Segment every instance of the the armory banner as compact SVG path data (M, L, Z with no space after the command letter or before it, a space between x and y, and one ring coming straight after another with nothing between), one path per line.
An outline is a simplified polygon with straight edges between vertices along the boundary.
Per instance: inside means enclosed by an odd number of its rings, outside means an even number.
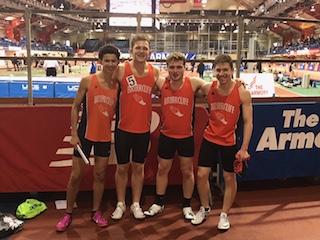
M251 180L254 179L265 179L286 178L304 176L320 176L320 103L308 102L303 103L266 103L254 105L254 129L249 151L252 157L249 163L249 168L245 179Z

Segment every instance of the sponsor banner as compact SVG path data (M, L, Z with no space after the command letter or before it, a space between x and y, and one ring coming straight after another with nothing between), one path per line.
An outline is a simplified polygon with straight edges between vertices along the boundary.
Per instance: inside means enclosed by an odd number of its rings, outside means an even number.
M54 84L55 94L55 98L73 98L75 97L79 87L79 83L73 82L55 82Z
M70 106L29 106L27 107L1 107L0 116L1 120L0 129L0 152L1 173L0 176L0 192L26 192L49 191L65 191L67 186L71 171L73 148L70 144ZM145 184L155 184L158 161L157 160L157 151L158 139L160 128L160 106L154 106L152 114L152 121L150 130L151 134L149 148L145 166ZM195 113L195 156L198 156L203 131L206 125L208 118L208 114L205 108L197 105ZM115 188L114 179L116 158L114 148L114 140L112 139L110 160L106 172L106 179L105 188ZM92 190L93 182L93 168L94 160L92 155L90 158L90 165L86 167L84 177L80 189L83 190ZM169 175L169 184L181 184L182 179L177 155L173 161L173 165ZM194 166L196 172L197 160L195 157ZM114 132L114 123L113 128L112 132Z
M243 180L271 179L310 176L320 176L320 120L320 103L315 103L309 102L307 103L267 103L254 105L254 129L251 140L249 150L251 157L249 161L249 167L246 175Z
M53 98L54 96L54 83L52 82L39 82L33 81L32 84L32 91L33 97L38 98ZM10 81L9 84L9 95L11 98L16 97L28 97L28 82Z
M275 95L275 91L273 74L265 73L242 73L241 72L240 77L245 82L247 86L245 87L250 91L252 99L253 98L270 97L274 97Z
M0 97L3 98L8 98L9 96L9 82L7 81L0 81Z
M151 53L151 54L149 58L149 60L166 60L167 56L171 53L167 52L155 52ZM195 60L197 56L198 55L194 52L191 52L187 53L183 53L185 56L187 60Z

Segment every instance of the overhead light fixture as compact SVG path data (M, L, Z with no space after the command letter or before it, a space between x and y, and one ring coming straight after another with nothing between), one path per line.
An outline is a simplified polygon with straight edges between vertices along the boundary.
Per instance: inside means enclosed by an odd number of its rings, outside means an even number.
M315 12L315 6L313 4L310 9L311 12Z
M64 9L64 6L62 2L59 8L61 9Z
M92 7L94 7L94 3L92 1L89 6Z
M54 25L54 29L57 29L58 28L56 24Z
M278 26L278 24L276 23L274 23L274 28L277 28Z
M23 16L22 16L20 20L22 21L20 22L24 22L25 20Z
M270 31L269 25L266 29L268 31Z
M90 0L83 0L84 3L89 3Z
M297 13L296 12L295 18L299 18L299 14Z

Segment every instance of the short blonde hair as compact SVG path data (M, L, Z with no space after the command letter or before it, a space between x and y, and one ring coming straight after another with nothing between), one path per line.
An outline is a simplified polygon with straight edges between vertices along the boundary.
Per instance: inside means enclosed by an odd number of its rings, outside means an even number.
M141 41L147 41L149 45L150 48L150 39L148 35L144 34L138 34L134 36L131 41L131 48L132 50L136 42Z
M179 61L179 60L183 61L183 65L185 65L186 61L185 55L183 53L179 52L174 52L170 54L169 54L167 58L166 59L166 63L168 67L168 64L172 61Z

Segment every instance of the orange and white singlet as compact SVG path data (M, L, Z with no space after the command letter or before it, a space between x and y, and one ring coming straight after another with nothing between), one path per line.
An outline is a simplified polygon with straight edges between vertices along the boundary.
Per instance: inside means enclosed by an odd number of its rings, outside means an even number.
M81 121L79 124L79 132L83 133L85 138L91 141L96 142L111 142L111 122L113 118L115 112L115 108L117 99L117 88L111 89L106 89L102 88L95 73L91 77L91 83L89 88L83 100L83 111Z
M167 78L164 83L161 90L161 96L162 124L161 131L165 136L173 138L180 139L189 137L193 135L193 129L192 122L193 118L194 102L194 92L190 82L190 78L185 77L183 84L179 90L173 90L171 86L170 82Z
M148 64L148 73L145 77L140 77L134 76L130 66L130 62L125 62L125 72L120 84L121 88L119 99L119 111L118 128L124 131L132 133L145 133L150 131L150 125L152 109L152 101L151 97L155 81L152 64Z
M240 105L241 103L238 86L239 85L235 84L233 90L228 96L224 96L220 95L217 91L217 81L214 81L207 96L208 105L210 113L209 119L209 123L204 133L204 138L209 141L216 144L224 146L232 146L236 144L236 139L235 132L240 113Z

